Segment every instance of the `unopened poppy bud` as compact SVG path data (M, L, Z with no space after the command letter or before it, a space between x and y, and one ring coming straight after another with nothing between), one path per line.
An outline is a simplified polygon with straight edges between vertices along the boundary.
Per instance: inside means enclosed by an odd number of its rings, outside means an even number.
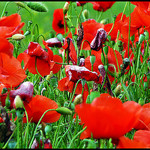
M63 43L63 35L59 33L58 35L57 33L57 39L61 42Z
M26 8L26 7L25 3L21 2L15 2L19 7Z
M65 107L58 107L56 110L57 112L63 115L71 115L72 113L73 112L69 109Z
M108 23L108 19L104 19L100 21L100 23L105 25L106 24Z
M30 35L31 34L31 30L30 32L29 30L25 32L24 35L25 36Z
M104 52L107 56L108 52L108 46L104 46L106 47L103 47Z
M114 91L115 95L118 96L121 92L121 86L122 85L118 84Z
M103 53L101 53L101 60L104 65L105 63L105 57Z
M66 14L69 9L69 4L70 3L66 2L63 8L63 10L64 16Z
M96 57L93 55L90 56L90 61L92 65L96 62L95 61Z
M145 39L145 35L144 34L140 34L139 41L140 45Z
M99 30L98 28L96 35L92 41L90 45L92 50L94 50L98 51L102 48L102 44L105 43L107 36L107 35L106 31L102 28L100 28Z
M48 80L48 82L53 75L53 71L50 71L50 74L46 76L46 80Z
M88 19L89 13L87 9L85 9L82 13L83 17L86 19Z
M15 109L22 108L23 108L23 102L19 95L17 95L14 100L14 103L13 104Z
M52 126L48 125L46 125L44 131L45 129L46 134L49 134L51 132L52 128Z
M145 38L145 40L149 40L149 33L150 32L146 31L144 32Z
M25 38L25 35L19 34L14 34L12 37L13 40L21 40Z
M74 105L81 104L83 101L82 94L80 94L76 96L74 100Z

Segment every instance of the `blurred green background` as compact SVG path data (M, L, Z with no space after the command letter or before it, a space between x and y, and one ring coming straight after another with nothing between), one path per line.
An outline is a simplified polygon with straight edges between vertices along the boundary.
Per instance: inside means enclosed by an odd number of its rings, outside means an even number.
M49 32L53 30L52 27L53 14L54 10L59 8L63 8L64 5L66 1L39 1L37 2L41 2L48 8L48 12L40 12L32 11L32 21L34 24L38 24L39 29L39 33L42 34L47 40L49 37ZM103 19L108 19L110 23L111 21L112 23L112 16L117 15L123 11L126 4L126 1L116 1L111 8L104 12L103 13L101 17L101 21ZM87 9L89 12L89 18L92 19L97 19L101 12L99 12L93 9L93 5L91 3L87 3L84 5L84 9ZM22 22L25 22L25 26L21 29L26 32L26 28L29 20L31 20L31 16L29 12L26 10L22 8L19 11L20 16L21 14ZM19 12L18 11L18 7L15 2L17 1L10 1L6 8L7 14L8 15ZM0 4L0 15L1 15L5 6L6 2L7 1L1 1ZM125 13L128 17L129 10L129 6L127 5ZM136 6L131 4L131 13L135 7ZM81 8L82 7L77 7L77 9L80 13ZM25 47L29 46L26 43Z

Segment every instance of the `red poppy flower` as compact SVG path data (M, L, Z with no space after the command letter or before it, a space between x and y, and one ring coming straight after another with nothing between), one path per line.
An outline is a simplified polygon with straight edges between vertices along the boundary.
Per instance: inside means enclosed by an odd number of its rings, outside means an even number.
M14 34L19 33L21 28L24 26L24 22L21 23L21 17L20 15L16 13L17 14L13 14L9 16L5 16L1 18L0 19L0 37L6 38L10 37Z
M132 4L137 6L140 10L147 14L149 14L150 12L150 3L147 1L142 2L138 1L131 1Z
M64 34L65 33L64 26L64 16L63 9L55 9L53 15L52 27L55 32L58 33ZM66 21L65 22L66 28L66 32L68 32L68 29Z
M45 111L49 109L56 109L58 108L58 106L56 102L44 96L40 95L36 95L36 96L32 98L32 100L28 103L30 104L25 104L25 108L27 112L29 120L30 121L36 123L38 123L39 120ZM54 110L52 111L50 111L46 113L41 121L41 122L50 123L58 121L61 115L61 114L58 113ZM24 122L26 122L26 117L24 117Z
M11 57L4 53L0 53L0 82L1 82L7 86L10 87L15 87L19 85L26 77L25 72L21 67L21 63L14 57L13 56Z
M66 50L64 51L68 51L69 59L68 57L69 60L67 61L71 61L75 66L77 63L77 55L74 44L73 43L71 38L67 37L64 42L64 45L61 47Z
M38 43L34 42L30 42L30 43L27 50L22 53L19 54L17 58L21 63L22 59L24 62L24 70L28 69L30 73L37 74L36 68L37 65L37 69L39 73L43 76L48 75L50 72L52 70L54 74L58 72L60 70L61 66L60 64L55 64L55 62L62 62L62 58L60 56L54 55L53 54L52 50L49 49L45 42L44 40L43 43L46 47L48 50L48 52L45 51ZM35 60L36 62L36 67L35 65ZM43 68L44 66L44 70Z
M108 56L108 70L113 73L114 73L116 68L116 72L120 71L118 69L118 65L120 70L121 69L120 66L123 62L121 54L116 50L113 51L113 49L109 47L107 48L109 48L108 51L107 58ZM91 55L95 55L96 57L95 63L93 65L93 71L97 72L99 74L98 66L101 65L105 65L102 62L101 57L102 51L96 51L92 50L91 53ZM91 70L91 66L92 66L90 62L90 57L89 55L86 59L85 57L85 67L90 70ZM112 83L114 79L114 77L112 76L108 73L108 74L109 79ZM117 60L116 61L115 55L116 53ZM114 65L114 67L112 66L111 65L111 64ZM118 60L118 64L117 66L117 62ZM115 54L114 53L115 51ZM115 67L115 70L114 68Z
M134 135L133 140L130 139L124 136L123 136L119 138L119 142L117 146L117 148L150 148L150 131L144 130L140 130L136 131Z
M108 2L102 1L98 2L94 1L95 2L89 2L93 4L93 9L97 11L103 11L103 12L110 8L111 6L112 8L112 5L117 1L106 1Z
M103 28L104 28L104 24L99 23L97 22L93 19L90 19L82 23L83 29L83 33L84 33L82 42L83 44L83 45L82 49L86 50L90 50L91 48L90 49L90 44L96 35L98 29Z
M8 54L9 56L13 56L13 51L14 47L12 43L10 43L7 39L3 38L0 37L0 52Z
M86 136L85 136L83 131L82 135L82 138L86 138L91 137L91 134L87 134L87 133L91 133L93 134L93 138L97 139L104 138L118 138L122 136L131 130L138 120L140 113L142 109L140 105L137 103L133 101L128 101L124 103L122 103L120 99L113 97L106 93L104 93L100 95L100 97L95 98L91 104L82 103L75 106L75 111L78 115L81 120L82 124L83 124L88 127L87 128L88 132L86 132Z
M147 103L142 106L143 108L141 112L140 117L137 123L134 128L136 129L143 130L150 130L150 103Z

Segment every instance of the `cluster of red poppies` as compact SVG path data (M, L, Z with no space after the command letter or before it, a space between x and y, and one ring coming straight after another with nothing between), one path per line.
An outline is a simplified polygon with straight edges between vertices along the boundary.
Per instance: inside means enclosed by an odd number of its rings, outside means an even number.
M40 74L43 78L53 72L53 74L57 74L64 67L66 76L59 79L57 88L61 91L67 91L72 93L76 85L75 96L82 93L83 99L82 103L75 105L75 114L78 115L81 121L80 124L88 128L81 134L80 139L91 138L91 134L94 139L107 138L112 138L115 145L119 148L150 148L150 133L149 129L150 121L150 103L147 103L142 106L134 101L128 101L123 103L120 99L114 96L111 90L111 85L114 81L117 83L116 77L121 76L120 72L123 71L123 74L127 74L136 58L132 50L132 47L136 47L137 42L141 44L140 55L140 61L143 62L143 54L146 53L144 40L140 41L140 35L143 35L147 41L150 39L146 39L146 33L150 33L150 14L149 12L150 2L130 2L136 6L129 17L122 13L117 15L114 23L105 24L97 22L93 19L88 19L80 23L80 26L72 32L68 22L67 15L68 7L65 9L58 9L54 10L52 26L56 34L67 35L67 36L60 40L56 37L43 41L42 47L39 43L32 41L29 43L28 47L24 52L19 54L16 59L13 55L14 45L8 41L14 34L24 34L21 30L24 25L21 21L21 17L18 13L0 18L0 93L5 88L7 88L8 92L0 95L2 105L5 106L7 96L9 96L10 104L9 109L15 108L14 99L18 94L23 101L23 103L28 115L28 119L32 122L37 123L45 111L49 109L57 109L58 107L57 103L53 100L41 95L37 95L33 96L34 87L32 82L25 81L27 76L26 73L27 69L31 74ZM86 103L86 99L92 90L89 88L87 83L83 84L82 80L95 82L97 85L105 83L104 86L107 90L107 93L102 93L90 103ZM78 1L76 6L83 7L87 3L92 3L95 10L104 12L112 6L115 2L115 1L108 2ZM50 123L58 121L61 115L55 111L51 111L46 113L41 122ZM113 41L121 41L122 45L122 51L115 50L112 45L106 47L105 42L110 42ZM133 140L130 139L124 135L133 129L133 128L137 130L134 135ZM79 58L79 53L83 50L92 52L85 58ZM129 60L129 65L124 68L121 67L127 57ZM54 55L52 47L58 48L60 55ZM143 80L147 83L149 79L146 76ZM22 60L24 62L24 66L22 70L21 64ZM26 124L26 117L24 116L23 120ZM111 39L107 39L108 33ZM0 116L0 122L4 121ZM135 78L131 79L134 83ZM121 55L123 51L125 55ZM133 78L136 74L132 74ZM70 2L67 2L69 7ZM147 87L150 88L150 83ZM46 48L42 48L43 45ZM105 76L107 77L105 81Z

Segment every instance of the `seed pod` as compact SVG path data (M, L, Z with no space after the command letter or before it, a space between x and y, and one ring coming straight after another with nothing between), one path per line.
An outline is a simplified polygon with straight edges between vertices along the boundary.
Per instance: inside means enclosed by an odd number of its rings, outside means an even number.
M47 8L43 3L39 2L26 2L27 6L31 9L38 12L48 12L48 9Z

